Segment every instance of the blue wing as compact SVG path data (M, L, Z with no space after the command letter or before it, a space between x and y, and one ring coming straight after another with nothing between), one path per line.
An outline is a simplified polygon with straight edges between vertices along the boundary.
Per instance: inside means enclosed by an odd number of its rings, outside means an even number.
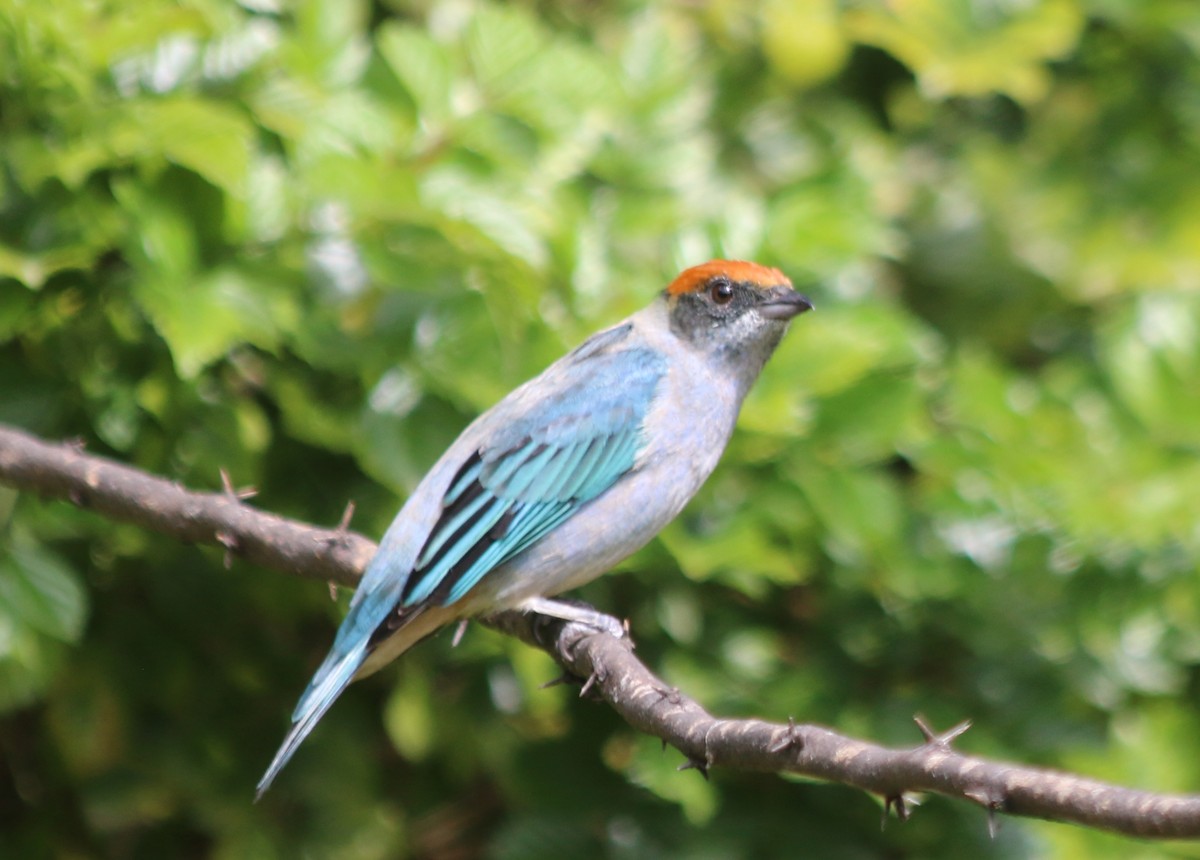
M513 418L461 466L444 496L442 514L431 531L400 594L399 609L424 604L448 605L462 598L486 573L520 553L609 487L632 468L643 444L642 424L666 364L660 354L641 348L577 357L564 385L521 415Z
M643 444L643 423L666 365L661 354L641 347L612 352L606 349L629 333L625 326L598 335L573 353L560 382L543 398L514 414L500 406L495 413L505 421L458 469L443 496L441 513L422 546L412 570L396 574L384 552L376 553L328 655L293 713L293 727L258 789L260 796L312 728L353 677L371 651L427 607L455 603L491 571L529 547L631 471Z

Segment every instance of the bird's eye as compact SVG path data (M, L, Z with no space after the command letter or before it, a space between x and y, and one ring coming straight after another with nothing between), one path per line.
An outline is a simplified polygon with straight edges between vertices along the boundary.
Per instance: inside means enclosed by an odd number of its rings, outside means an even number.
M721 277L712 282L710 289L710 296L713 302L719 305L724 305L729 303L734 297L734 290L730 282Z

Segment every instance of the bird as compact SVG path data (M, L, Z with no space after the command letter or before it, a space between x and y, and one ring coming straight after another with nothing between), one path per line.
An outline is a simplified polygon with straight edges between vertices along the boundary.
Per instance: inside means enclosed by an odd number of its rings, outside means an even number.
M679 513L713 471L732 434L744 398L795 316L814 307L780 270L751 262L717 259L684 270L644 308L590 338L475 419L427 473L392 522L368 564L330 650L294 709L290 729L256 789L259 800L305 739L351 681L370 675L439 628L472 616L514 609L587 623L600 613L550 598L594 579L645 545Z

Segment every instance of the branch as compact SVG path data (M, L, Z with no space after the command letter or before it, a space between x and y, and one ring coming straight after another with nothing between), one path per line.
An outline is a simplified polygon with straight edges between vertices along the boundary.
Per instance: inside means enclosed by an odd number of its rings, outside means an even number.
M1172 796L1120 787L1067 774L964 755L952 749L951 741L965 730L965 724L938 736L918 719L926 743L911 749L890 749L847 737L821 726L714 717L692 699L666 684L634 657L629 641L581 625L513 611L482 618L483 623L547 651L570 675L586 679L584 690L594 690L630 725L678 748L704 775L713 767L800 774L854 786L883 797L902 819L907 816L906 792L928 791L969 800L987 809L990 823L998 813L1070 822L1139 837L1200 838L1200 796ZM159 531L186 542L213 544L256 564L316 579L354 584L374 550L374 543L341 527L331 530L309 526L249 508L228 484L224 493L197 493L123 465L82 453L78 445L50 445L18 430L0 425L0 482L47 497L65 499L109 517Z
M111 519L127 522L169 535L182 542L217 545L254 564L310 578L354 585L375 550L375 543L344 528L322 529L249 508L227 482L223 493L193 492L169 481L100 457L83 454L81 444L50 445L14 428L0 425L0 483L51 498L62 499Z
M1200 796L1172 796L1120 787L1064 773L964 755L953 750L950 743L970 725L966 723L937 736L917 717L926 743L911 749L890 749L842 735L822 726L714 717L692 699L665 683L635 658L627 641L575 624L515 612L484 618L486 624L545 650L570 673L586 681L631 727L659 737L689 758L683 768L693 767L705 774L716 765L742 770L794 773L854 786L883 797L902 820L908 816L905 793L926 791L969 800L987 809L992 832L996 813L1071 822L1132 836L1167 838L1200 838Z

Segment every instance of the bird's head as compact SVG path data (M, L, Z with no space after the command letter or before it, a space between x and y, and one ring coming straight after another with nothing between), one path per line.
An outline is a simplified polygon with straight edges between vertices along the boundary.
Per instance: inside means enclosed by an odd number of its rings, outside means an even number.
M755 374L777 345L791 318L814 307L809 299L795 290L788 278L778 270L745 261L714 260L683 271L666 289L671 327L675 334L700 349L741 365L754 365L752 370Z

